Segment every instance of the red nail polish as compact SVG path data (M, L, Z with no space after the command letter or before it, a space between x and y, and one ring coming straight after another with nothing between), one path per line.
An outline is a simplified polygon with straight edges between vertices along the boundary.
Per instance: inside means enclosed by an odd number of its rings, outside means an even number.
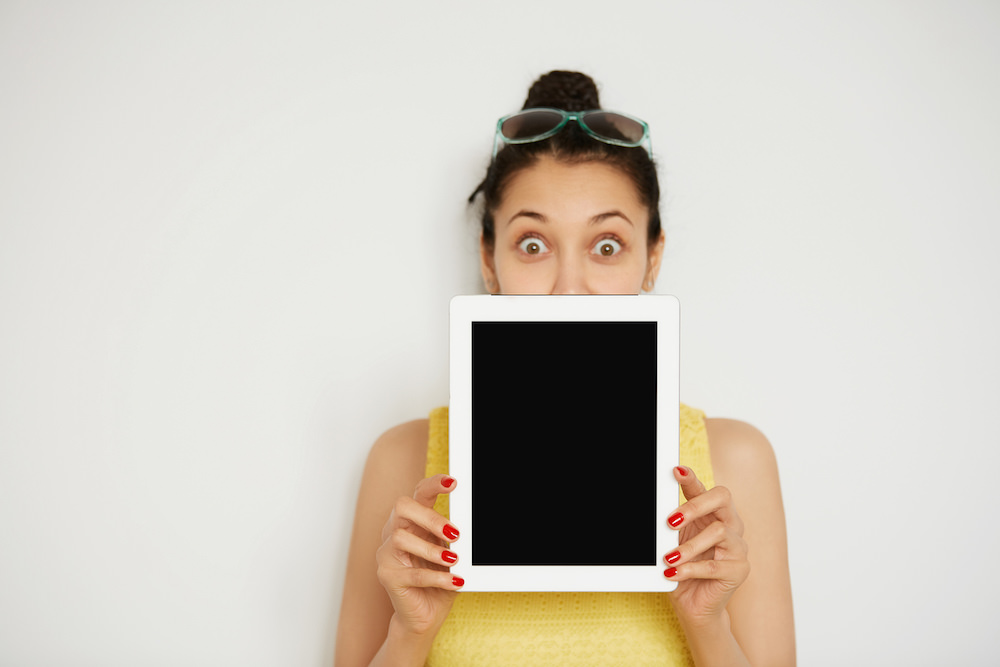
M668 518L668 522L670 526L675 528L679 526L683 522L684 518L683 514L679 512L676 512Z
M464 586L465 582L463 578L456 576L452 578L452 582L455 587L460 587Z
M674 577L677 573L677 569L672 567L667 569L664 572L664 576L668 578Z
M452 541L456 540L459 536L459 531L448 523L442 530L444 536L449 540Z
M454 484L455 480L454 478L447 477L443 479L442 478L441 483L445 488L449 488Z
M664 558L668 563L673 564L677 562L681 558L681 554L677 551L673 551Z
M682 466L678 466L675 468L680 475L685 477L689 474L688 473L687 469Z
M457 554L448 550L443 550L441 556L441 557L446 563L453 564L456 562L458 557Z

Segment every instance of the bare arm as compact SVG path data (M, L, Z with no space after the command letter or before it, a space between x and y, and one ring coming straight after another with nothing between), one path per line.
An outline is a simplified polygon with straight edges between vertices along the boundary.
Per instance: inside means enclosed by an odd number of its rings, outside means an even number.
M695 663L701 667L747 665L795 665L795 649L783 511L775 461L769 442L754 427L732 420L706 420L717 486L707 490L691 469L681 466L673 471L686 500L667 521L680 532L680 546L664 559L669 566L664 575L679 583L670 597L682 625Z
M438 494L447 491L441 484L449 478L440 475L424 480L428 426L426 419L401 425L385 433L373 446L366 465L358 500L349 554L336 643L335 664L339 667L371 665L422 665L437 631L451 605L455 589L445 563L440 558L445 540L433 537L448 521L429 508ZM397 603L406 613L398 614Z
M747 543L751 568L747 578L732 596L727 606L733 636L752 665L794 665L796 661L794 624L787 547L786 527L777 466L771 445L760 431L743 422L723 419L707 419L706 423L716 484L728 488L734 498L744 525L744 539Z

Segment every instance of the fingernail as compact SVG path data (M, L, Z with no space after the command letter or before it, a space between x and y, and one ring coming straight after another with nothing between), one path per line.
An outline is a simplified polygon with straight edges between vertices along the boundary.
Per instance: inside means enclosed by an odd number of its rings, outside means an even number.
M679 512L676 512L668 518L668 524L672 527L676 528L683 522L684 518L683 514Z
M679 551L673 551L665 557L666 561L671 564L676 563L681 557Z
M674 469L682 476L687 476L688 472L686 468L682 466L678 466Z
M452 541L456 540L459 536L459 531L448 523L442 530L444 536L449 540Z
M448 550L443 550L441 556L442 560L450 564L457 562L457 554Z
M445 488L449 488L454 484L455 480L456 479L449 477L445 477L447 478L442 479L441 483Z
M677 568L672 567L667 569L664 572L664 576L668 578L671 578L677 575Z
M464 586L465 582L463 578L456 576L452 578L452 582L455 587L460 587Z

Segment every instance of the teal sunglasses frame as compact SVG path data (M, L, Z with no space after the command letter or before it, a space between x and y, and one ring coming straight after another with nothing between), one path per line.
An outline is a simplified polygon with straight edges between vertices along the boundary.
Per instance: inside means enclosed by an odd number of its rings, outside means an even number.
M575 121L582 130L594 139L613 145L631 148L645 145L648 156L653 157L648 124L640 119L624 113L599 109L571 112L551 107L537 107L518 111L500 118L497 122L492 159L495 159L501 147L507 144L523 144L541 141L557 134L571 121ZM523 137L509 138L503 134L503 127L506 122L517 117L530 115L537 112L554 113L561 116L561 120L552 128L541 133ZM601 134L587 124L586 118L595 114L602 114L612 117L616 116L642 127L642 137L636 141L627 141Z

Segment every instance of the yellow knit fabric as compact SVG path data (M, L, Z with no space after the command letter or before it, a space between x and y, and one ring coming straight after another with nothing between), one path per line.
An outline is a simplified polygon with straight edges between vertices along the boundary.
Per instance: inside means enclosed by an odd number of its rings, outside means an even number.
M460 593L449 615L437 636L426 663L427 667L530 665L537 667L552 665L602 666L693 665L686 641L666 593ZM682 404L680 408L680 462L693 469L708 489L714 485L703 412ZM448 407L431 411L426 476L448 472ZM442 494L434 508L439 512L448 515L448 496Z

